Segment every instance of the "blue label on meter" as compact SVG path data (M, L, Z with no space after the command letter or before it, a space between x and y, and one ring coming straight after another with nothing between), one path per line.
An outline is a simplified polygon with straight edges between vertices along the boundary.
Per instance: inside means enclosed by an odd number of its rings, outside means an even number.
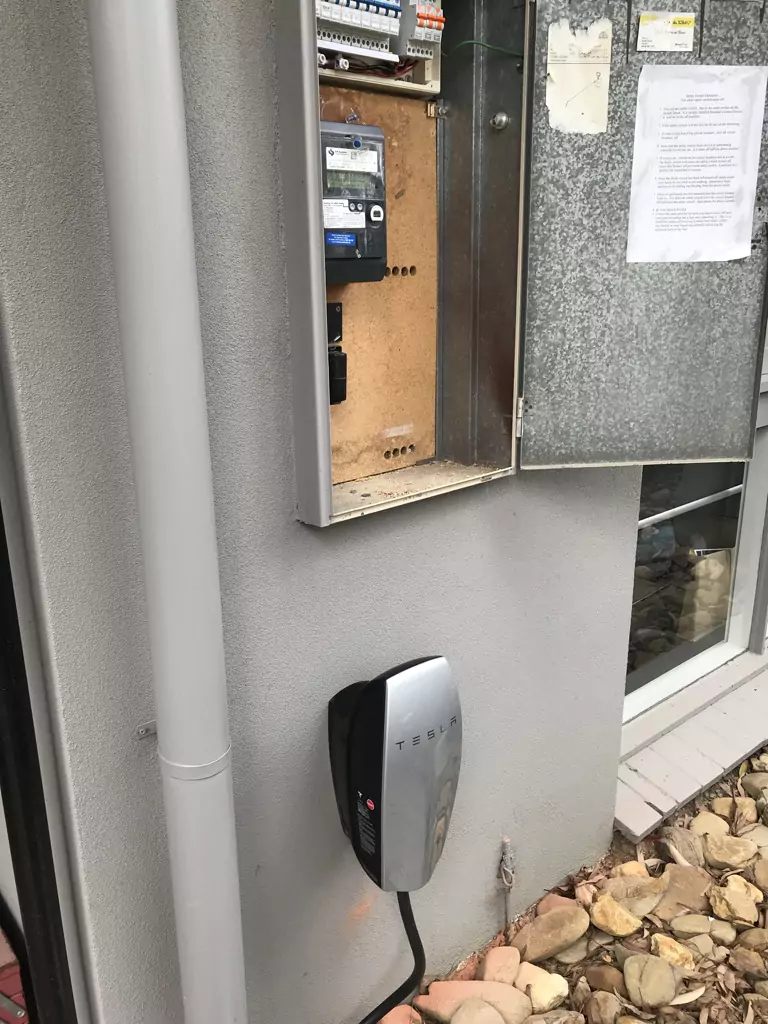
M325 237L326 245L350 247L355 247L357 244L357 236L352 233L343 233L326 231Z

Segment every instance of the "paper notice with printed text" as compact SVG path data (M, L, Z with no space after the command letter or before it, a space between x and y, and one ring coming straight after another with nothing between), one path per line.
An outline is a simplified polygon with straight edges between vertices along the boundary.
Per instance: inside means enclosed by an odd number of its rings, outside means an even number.
M586 29L571 30L568 18L549 25L548 38L546 97L550 127L563 132L590 134L603 133L607 131L611 56L612 25L609 19L603 18L593 23Z
M739 259L750 256L754 208L768 72L767 67L644 66L639 82L634 147L627 256L627 262L713 262Z

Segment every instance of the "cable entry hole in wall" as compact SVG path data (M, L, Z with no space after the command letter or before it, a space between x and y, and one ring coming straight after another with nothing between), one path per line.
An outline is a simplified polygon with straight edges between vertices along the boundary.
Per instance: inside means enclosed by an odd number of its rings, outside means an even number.
M388 449L384 453L384 458L388 460L415 453L415 444L411 444L409 445L405 445L399 448Z
M417 268L414 264L409 267L405 266L401 267L396 266L392 267L386 267L385 272L385 277L390 277L390 276L407 278L406 277L415 276L417 272Z

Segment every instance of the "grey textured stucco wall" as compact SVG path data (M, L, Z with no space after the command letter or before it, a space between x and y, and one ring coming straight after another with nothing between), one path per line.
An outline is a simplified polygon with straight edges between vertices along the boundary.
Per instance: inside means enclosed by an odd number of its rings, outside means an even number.
M600 853L609 836L618 749L639 475L636 470L552 473L477 489L319 532L293 522L290 379L277 157L274 63L270 5L264 0L183 0L180 7L230 692L250 1014L252 1022L352 1024L411 969L393 898L376 892L358 868L336 819L326 755L325 701L341 685L423 652L448 655L461 686L466 718L464 765L451 835L434 880L414 901L433 972L445 968L500 927L503 904L495 878L501 834L509 831L516 851L520 909L566 872ZM9 400L45 666L62 769L94 1018L105 1024L176 1024L181 1018L159 785L151 742L136 741L134 727L151 716L151 681L107 229L83 9L78 1L8 0L0 8L0 187L0 271L3 377Z

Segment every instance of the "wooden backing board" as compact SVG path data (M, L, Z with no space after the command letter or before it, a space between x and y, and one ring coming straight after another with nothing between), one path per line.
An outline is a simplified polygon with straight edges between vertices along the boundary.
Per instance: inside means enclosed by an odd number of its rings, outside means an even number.
M321 119L342 122L357 114L356 123L381 126L386 137L388 267L398 269L380 282L329 286L328 300L343 303L343 347L348 356L347 401L331 409L333 483L345 482L395 470L435 456L436 347L437 341L437 226L436 121L427 117L425 101L416 98L321 85ZM394 449L405 452L394 457Z

